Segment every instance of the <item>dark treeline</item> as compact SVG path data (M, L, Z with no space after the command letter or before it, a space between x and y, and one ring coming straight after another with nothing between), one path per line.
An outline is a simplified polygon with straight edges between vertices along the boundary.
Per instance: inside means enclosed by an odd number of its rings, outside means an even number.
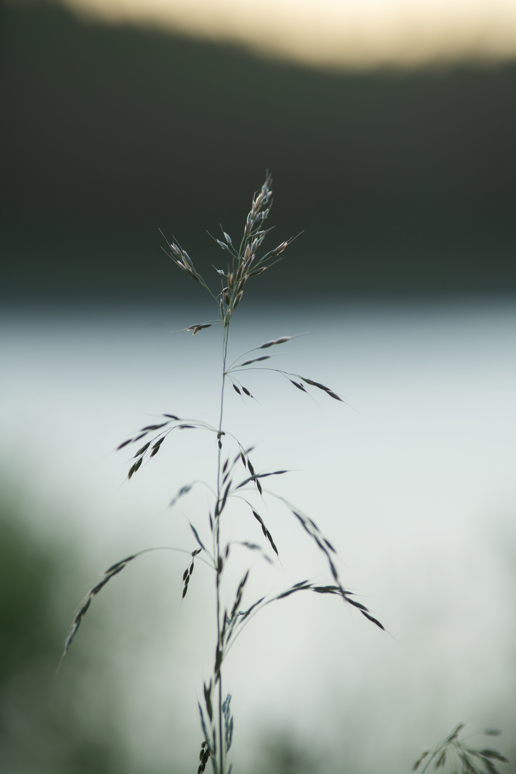
M259 280L266 292L370 295L468 294L516 291L514 184L516 177L516 65L483 68L472 66L428 72L325 73L260 58L244 50L183 38L154 30L81 21L58 4L10 1L2 7L1 91L4 108L1 148L4 276L2 293L13 300L158 300L184 290L186 284L160 250L159 227L176 238L206 266L224 259L204 231L217 232L219 220L231 234L239 233L253 190L260 185L268 168L273 173L276 199L271 222L279 225L271 242L305 230L281 266Z

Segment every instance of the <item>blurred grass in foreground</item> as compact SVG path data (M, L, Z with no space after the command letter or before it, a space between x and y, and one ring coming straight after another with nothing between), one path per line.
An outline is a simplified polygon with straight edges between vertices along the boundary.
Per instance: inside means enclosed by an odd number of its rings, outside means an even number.
M110 774L120 771L121 736L116 711L116 691L110 679L102 670L94 648L83 649L56 675L63 639L73 605L71 598L81 587L79 563L68 547L45 540L31 532L22 499L4 480L0 481L0 638L0 770L8 774L23 774L30 772L41 774L84 774L91 772ZM90 641L96 627L94 622L86 636Z

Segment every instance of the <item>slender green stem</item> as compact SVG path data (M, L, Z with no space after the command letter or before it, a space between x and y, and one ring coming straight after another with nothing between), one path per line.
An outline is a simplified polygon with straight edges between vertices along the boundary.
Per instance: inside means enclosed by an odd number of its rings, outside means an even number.
M223 623L221 619L221 605L220 584L222 567L221 563L220 538L220 507L222 492L221 482L222 464L222 430L224 410L224 395L226 380L226 370L228 345L229 325L224 325L223 330L222 371L220 406L220 412L217 437L218 448L217 461L217 502L215 516L214 550L217 576L216 581L217 649L220 654L219 658L221 663L223 647L221 636ZM218 700L219 772L224 774L223 719L222 705L223 701L222 674L222 664L219 662Z
M227 373L226 370L228 344L229 326L224 326L223 331L223 342L222 365L221 395L220 400L220 411L218 429L218 453L217 476L217 498L220 498L221 492L221 458L222 460L221 437L223 420L224 404L224 393Z

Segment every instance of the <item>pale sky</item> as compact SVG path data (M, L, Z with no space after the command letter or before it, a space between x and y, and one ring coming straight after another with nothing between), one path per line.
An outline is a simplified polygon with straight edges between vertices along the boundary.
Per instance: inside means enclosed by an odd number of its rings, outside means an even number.
M240 43L262 53L322 67L342 69L384 66L409 67L468 60L495 62L516 58L516 0L61 0L79 13L114 23L122 22L159 27L207 39Z

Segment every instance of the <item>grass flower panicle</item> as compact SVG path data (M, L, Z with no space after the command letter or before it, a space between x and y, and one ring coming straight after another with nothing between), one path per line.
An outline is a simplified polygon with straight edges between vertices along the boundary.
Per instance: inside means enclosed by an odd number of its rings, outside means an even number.
M114 563L88 593L77 611L65 643L64 654L68 650L93 600L109 581L143 553L158 550L181 552L189 558L182 577L181 598L187 596L196 561L209 565L213 574L216 626L213 635L214 655L212 676L204 683L199 710L203 738L200 747L198 774L202 774L210 762L214 774L230 774L232 769L228 759L233 739L234 720L231 710L231 694L224 691L224 664L232 645L249 622L265 607L297 594L313 593L338 597L381 630L385 628L365 605L357 600L354 593L345 587L339 573L336 549L314 521L299 508L268 488L269 481L287 473L285 469L265 471L255 468L251 458L254 449L243 444L225 428L224 414L228 385L240 396L253 397L242 381L250 371L261 370L280 375L301 392L318 391L339 402L343 399L331 388L312 378L270 366L270 349L287 345L292 337L283 336L267 341L244 352L232 362L228 364L228 340L233 314L242 300L246 283L270 268L281 259L294 238L281 241L276 247L260 256L260 248L271 229L264 226L272 205L272 179L268 173L264 184L254 196L239 245L221 228L223 238L214 240L229 260L225 269L213 267L220 281L220 290L213 291L188 254L175 239L167 243L166 252L178 268L203 287L217 305L220 320L191 324L186 330L195 335L213 325L221 325L221 383L218 421L212 424L166 412L156 422L146 425L118 446L117 451L138 445L130 461L127 479L133 479L145 460L149 461L161 451L169 437L177 431L199 430L212 435L214 442L214 480L209 488L214 497L203 524L190 524L195 547L189 549L165 547L146 548ZM274 527L263 518L262 504L272 496L290 512L294 522L308 537L325 562L328 576L327 581L316 584L307 579L300 580L278 593L247 600L250 569L245 570L236 587L226 573L234 545L238 544L252 553L258 552L271 564L280 556L281 547L273 535ZM458 728L428 760L423 771L437 758L437 768L443 764L448 751L454 748L467 772L491 774L496 774L495 760L505 760L490 749L475 752L459 746L458 736L462 726ZM254 540L232 541L225 526L228 504L237 500L253 525L258 521L264 542L259 544ZM171 500L170 507L189 494L200 481L183 484ZM413 769L417 770L425 758L425 753Z

